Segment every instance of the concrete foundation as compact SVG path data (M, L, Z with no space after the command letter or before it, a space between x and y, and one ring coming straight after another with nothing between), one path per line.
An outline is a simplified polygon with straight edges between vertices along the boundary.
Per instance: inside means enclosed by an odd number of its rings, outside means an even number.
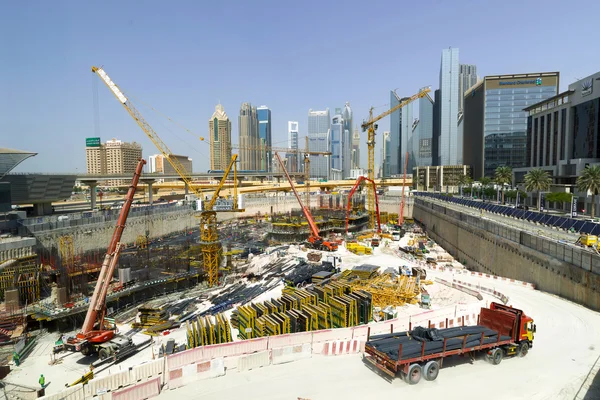
M430 237L437 242L469 269L533 283L537 289L551 293L573 301L595 310L600 310L600 256L585 250L566 245L535 235L502 225L490 220L479 218L450 209L423 199L417 199L414 208L414 218L424 225Z

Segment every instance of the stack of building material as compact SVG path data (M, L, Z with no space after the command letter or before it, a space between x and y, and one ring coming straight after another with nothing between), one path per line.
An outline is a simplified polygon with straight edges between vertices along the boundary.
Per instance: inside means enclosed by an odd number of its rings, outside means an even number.
M158 307L142 307L138 308L140 322L132 324L132 328L149 328L155 325L162 324L168 321L170 314L166 308L166 304Z
M317 262L321 261L322 255L320 252L316 252L312 251L307 254L307 257L308 261L313 262Z
M231 329L228 319L221 314L217 314L216 316L209 316L199 317L194 321L186 321L187 335L187 344L188 348L217 344L227 343L232 341Z
M323 282L331 278L334 274L334 272L324 271L322 271L315 274L313 274L311 280L313 284L321 285Z
M414 304L418 302L419 288L415 277L403 275L399 276L385 274L387 275L375 275L367 279L356 279L348 280L348 283L352 286L353 292L360 290L370 293L372 297L373 306L383 308L387 306L401 306L407 303Z
M331 281L328 285L312 287L308 289L284 288L282 298L239 307L233 312L231 320L232 326L238 329L240 338L245 339L289 333L303 332L324 329L355 326L361 323L368 323L372 318L372 309L371 294L359 291L352 293L349 285Z

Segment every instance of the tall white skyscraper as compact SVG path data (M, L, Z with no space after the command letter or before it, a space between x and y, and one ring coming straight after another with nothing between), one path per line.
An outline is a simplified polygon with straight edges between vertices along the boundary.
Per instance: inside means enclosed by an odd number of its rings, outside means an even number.
M352 110L349 103L346 101L342 115L343 119L342 146L342 164L343 178L349 177L352 168L352 164L353 132L352 133L353 115Z
M442 51L439 85L440 89L440 109L439 146L438 148L440 165L458 165L458 130L457 126L459 107L459 48L449 48Z
M309 110L308 115L308 128L309 150L326 152L330 151L330 129L331 123L329 110L328 108L323 111L317 111ZM310 174L311 178L320 178L329 179L330 167L330 161L328 157L322 156L310 156Z
M471 87L477 83L478 79L477 74L477 70L475 65L464 64L460 64L459 67L459 112L463 112L464 108L464 93Z
M288 148L295 149L297 150L299 147L299 130L297 121L288 121ZM287 160L287 167L289 172L300 172L301 170L300 166L301 158L297 152L295 153L290 153L286 155Z

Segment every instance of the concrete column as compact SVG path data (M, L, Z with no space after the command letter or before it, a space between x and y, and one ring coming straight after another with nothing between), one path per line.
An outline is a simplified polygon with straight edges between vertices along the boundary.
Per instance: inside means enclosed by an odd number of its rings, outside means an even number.
M52 213L52 203L50 202L42 202L44 203L40 203L34 204L35 214L37 216L51 215Z
M185 195L188 195L189 193L189 185L186 183L184 183L184 191Z
M153 203L153 189L152 187L154 182L152 180L151 182L147 182L148 200L148 202L151 206Z
M93 211L96 207L96 193L97 181L83 181L82 183L86 184L90 189L90 196L91 208Z

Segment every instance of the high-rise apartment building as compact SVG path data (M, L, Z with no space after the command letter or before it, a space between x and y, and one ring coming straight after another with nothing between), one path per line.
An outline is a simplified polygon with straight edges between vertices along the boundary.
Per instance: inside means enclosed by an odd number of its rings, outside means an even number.
M439 153L439 159L440 165L458 165L458 132L459 92L459 48L451 48L442 50L439 85L440 89L440 110Z
M272 143L272 134L271 111L267 106L261 106L257 108L258 129L259 141L259 147L261 148L259 170L272 172L272 153L271 149Z
M497 166L509 166L514 169L527 167L527 115L526 107L558 95L559 72L535 73L489 76L484 77L478 84L468 90L465 95L465 110L463 120L464 139L463 144L463 163L473 167L473 179L479 179L484 176L493 177ZM546 129L552 129L549 125Z
M330 125L331 123L329 109L327 108L326 110L318 111L309 110L308 115L308 128L309 150L326 152L330 151ZM330 161L328 157L322 156L310 156L310 177L328 179L330 174Z
M257 109L249 103L246 102L241 105L238 121L239 137L239 150L240 160L239 169L242 170L255 171L260 170L261 152L261 145L259 137L258 128Z
M477 74L477 70L475 65L463 64L459 64L459 112L463 112L464 108L464 93L470 88L476 84L478 80Z
M361 140L360 132L358 128L359 127L355 127L352 138L352 165L351 169L356 169L360 168L360 138Z
M288 121L288 148L298 150L299 148L299 129L297 121ZM302 170L300 166L301 158L298 152L294 152L286 154L287 162L287 167L290 172L301 172Z
M86 144L86 163L88 173L95 174L134 174L138 161L142 156L142 146L136 142L128 143L114 138L103 144L98 142L92 145ZM115 179L106 181L107 186L117 186L127 184L128 180Z
M209 121L210 151L210 170L225 170L230 162L232 155L231 132L231 122L224 110L223 105L219 104L215 107L215 111Z

